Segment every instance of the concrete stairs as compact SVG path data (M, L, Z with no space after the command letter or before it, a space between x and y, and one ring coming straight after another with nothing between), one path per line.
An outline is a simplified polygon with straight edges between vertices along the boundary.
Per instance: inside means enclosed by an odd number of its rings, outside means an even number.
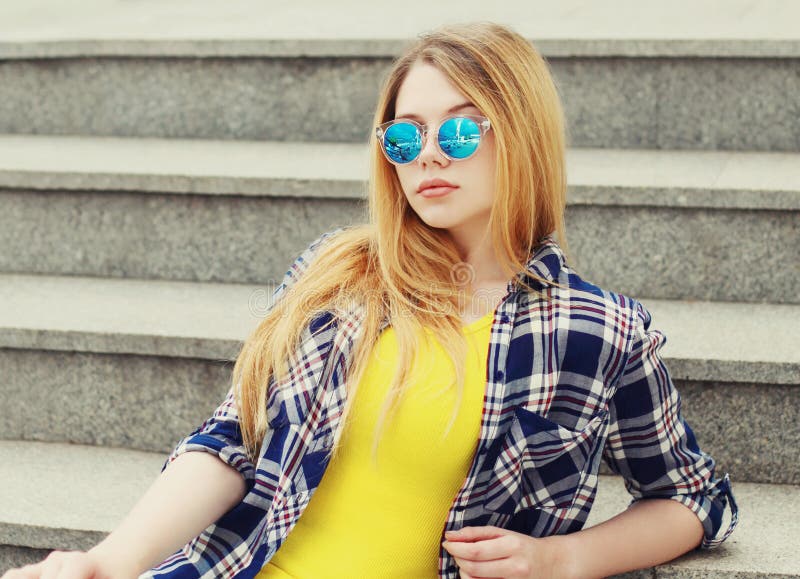
M35 0L0 8L0 404L0 570L40 560L51 550L87 549L109 533L155 478L173 445L206 418L224 395L238 346L269 305L272 289L295 256L322 231L365 219L366 139L380 77L404 41L422 30L413 10L388 23L381 10L354 21L355 2L307 5L268 13L255 2L231 2L224 11L207 1L167 3L89 0L78 7ZM590 3L573 0L558 5L512 2L496 8L467 2L459 14L510 23L534 41L551 63L563 95L570 125L568 239L575 267L587 280L642 300L669 341L662 351L699 443L729 472L740 508L739 528L719 549L688 555L630 577L800 577L797 541L800 510L800 260L800 34L787 23L800 19L800 9L785 1L711 1L698 7L687 0L648 10L628 1L618 14ZM605 473L589 524L599 523L624 509L629 499L619 478ZM425 4L429 25L448 20L449 10Z
M365 219L367 152L364 144L239 141L72 136L0 135L0 194L7 210L0 214L0 227L9 250L0 255L0 269L32 273L256 283L280 279L287 266L287 256L301 249L315 231ZM797 231L800 206L800 153L573 148L568 157L570 180L568 224L575 268L596 283L633 296L800 304L796 272L786 266L780 247L789 255L800 253ZM612 253L606 249L607 239L619 240ZM130 248L144 243L145 252L130 252Z

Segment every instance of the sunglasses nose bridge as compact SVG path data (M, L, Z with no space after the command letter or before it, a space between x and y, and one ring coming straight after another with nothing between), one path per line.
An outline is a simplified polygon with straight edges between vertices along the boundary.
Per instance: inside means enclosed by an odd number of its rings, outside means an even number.
M428 130L428 125L422 125L418 127L420 135L420 153L424 150L427 144Z
M421 139L421 145L419 154L415 160L419 162L425 152L428 145L428 138L430 135L429 125L424 125L419 128ZM432 143L432 145L434 148L434 155L441 155L442 153L436 142Z

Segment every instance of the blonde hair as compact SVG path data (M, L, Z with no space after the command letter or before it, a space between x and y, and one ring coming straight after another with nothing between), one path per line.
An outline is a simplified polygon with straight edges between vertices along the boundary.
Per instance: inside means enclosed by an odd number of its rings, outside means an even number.
M457 401L447 431L452 427L463 397L466 341L462 333L463 290L452 274L461 257L447 231L430 228L412 210L405 197L393 165L387 163L374 132L370 138L369 223L347 227L321 244L306 272L280 297L281 307L273 307L244 343L234 367L232 377L244 443L249 457L255 462L268 425L266 403L273 387L288 378L288 362L302 332L320 312L333 312L329 324L354 307L363 308L364 320L346 376L346 402L329 457L338 452L340 435L352 408L355 393L379 334L382 320L388 318L396 334L399 363L377 422L372 450L373 460L385 422L394 415L399 397L403 396L422 327L427 327L449 353L456 375ZM555 233L562 249L567 254L564 215L566 199L565 126L560 97L546 61L524 37L496 23L481 22L444 26L419 36L394 62L384 82L373 121L373 127L394 118L397 92L412 66L419 61L436 66L491 122L496 144L496 192L489 224L496 257L510 279L521 272L544 285L557 285L526 269L526 263L542 238ZM539 293L520 278L522 288L547 299L546 293Z

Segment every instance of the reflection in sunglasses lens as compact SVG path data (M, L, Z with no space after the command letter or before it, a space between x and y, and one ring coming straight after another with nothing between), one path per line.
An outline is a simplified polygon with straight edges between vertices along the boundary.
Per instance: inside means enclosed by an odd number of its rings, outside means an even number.
M384 147L387 154L392 160L398 163L407 163L413 161L419 154L421 150L421 136L417 127L409 123L398 123L389 127L384 136Z
M481 136L480 126L472 119L461 117L457 117L448 120L440 126L438 137L439 145L444 152L451 157L458 159L463 159L472 155L477 149Z

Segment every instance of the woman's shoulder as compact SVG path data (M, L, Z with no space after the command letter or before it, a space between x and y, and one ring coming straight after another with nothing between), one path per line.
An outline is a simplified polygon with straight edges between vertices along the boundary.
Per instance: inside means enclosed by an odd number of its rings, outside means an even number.
M544 238L537 247L528 263L528 269L551 283L544 285L538 282L538 288L543 288L544 300L554 302L554 306L571 315L590 317L593 312L609 315L627 321L642 313L644 308L639 300L630 295L612 290L597 283L575 270L569 262L563 250L553 237L549 236ZM528 299L536 299L527 293Z

